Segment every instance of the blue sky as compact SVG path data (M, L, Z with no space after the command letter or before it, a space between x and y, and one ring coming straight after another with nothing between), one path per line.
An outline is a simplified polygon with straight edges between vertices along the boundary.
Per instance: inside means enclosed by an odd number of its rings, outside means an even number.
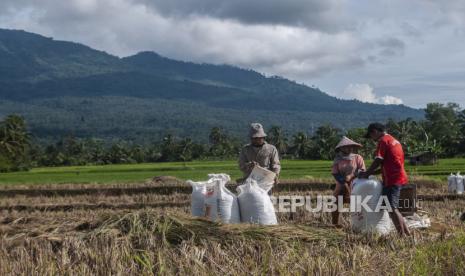
M459 0L388 0L328 0L322 1L310 0L118 0L1 0L0 5L0 28L22 29L58 39L76 41L119 56L131 55L141 51L152 50L171 58L189 61L220 64L225 63L254 69L267 75L277 75L318 87L329 94L342 98L356 98L363 101L387 104L404 104L415 107L423 107L429 102L456 102L464 106L465 94L465 1Z

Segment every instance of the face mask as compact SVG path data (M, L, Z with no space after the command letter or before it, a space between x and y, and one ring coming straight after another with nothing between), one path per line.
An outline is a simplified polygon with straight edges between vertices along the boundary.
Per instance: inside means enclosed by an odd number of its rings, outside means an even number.
M339 152L339 154L337 154L336 159L337 160L353 160L355 158L355 154L351 153L347 155L342 153L343 152Z

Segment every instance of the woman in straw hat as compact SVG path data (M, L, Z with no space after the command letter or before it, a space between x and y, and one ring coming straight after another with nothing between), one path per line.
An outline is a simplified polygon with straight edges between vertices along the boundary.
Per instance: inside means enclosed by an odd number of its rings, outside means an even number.
M349 203L353 180L355 179L357 173L361 171L365 171L366 169L363 157L355 152L363 146L344 136L335 148L336 152L336 156L332 168L332 173L336 181L336 186L333 194L336 198L336 202L339 203L339 196L343 196L343 203ZM340 222L340 215L338 209L332 213L332 223L337 227L341 227Z

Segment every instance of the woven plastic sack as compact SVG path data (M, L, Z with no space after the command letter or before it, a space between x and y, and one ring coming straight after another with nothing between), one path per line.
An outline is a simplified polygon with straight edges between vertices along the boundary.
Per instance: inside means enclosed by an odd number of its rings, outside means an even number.
M460 175L460 173L459 171L456 175L452 174L448 177L448 192L454 194L463 194L464 192L464 176Z
M187 183L191 185L193 189L191 196L191 215L195 217L201 217L205 216L205 206L206 186L207 182L206 181L200 182L196 182L188 180Z
M373 211L371 212L361 207L361 202L357 199L357 210L362 210L359 212L355 212L351 213L351 218L352 228L355 232L368 233L376 233L380 235L385 235L390 233L394 228L394 226L387 211L383 210L376 211L382 192L382 184L375 179L355 179L351 196L361 196L362 201L367 196L372 196L370 200L367 202L367 206Z
M456 193L459 194L463 194L464 192L464 176L460 175L460 173L457 173L456 178Z
M456 193L457 187L456 183L457 185L456 179L457 177L453 174L451 173L450 177L449 175L448 178L448 192L451 193Z
M212 221L219 220L223 223L227 224L231 224L240 223L240 213L238 201L237 196L228 190L225 185L230 181L229 175L225 174L209 174L210 179L207 188L205 203L206 208L209 212L208 216Z
M240 210L241 217L241 221L247 223L251 223L263 225L277 225L277 219L274 208L273 204L268 193L269 189L264 189L253 179L249 178L243 183L246 183L238 187L238 191L239 193L238 198Z

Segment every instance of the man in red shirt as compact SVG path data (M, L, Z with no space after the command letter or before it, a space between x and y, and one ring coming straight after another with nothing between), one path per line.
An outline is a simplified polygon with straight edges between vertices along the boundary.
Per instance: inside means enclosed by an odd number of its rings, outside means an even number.
M406 235L410 235L410 232L401 213L398 209L399 205L400 190L408 183L408 177L404 168L404 154L401 143L390 135L386 133L385 126L379 123L374 123L369 125L366 137L378 142L375 159L369 169L365 172L360 173L358 177L367 178L371 175L377 173L377 169L381 166L381 171L383 179L383 191L382 195L387 197L388 200L393 211L389 213L398 232L401 236Z

